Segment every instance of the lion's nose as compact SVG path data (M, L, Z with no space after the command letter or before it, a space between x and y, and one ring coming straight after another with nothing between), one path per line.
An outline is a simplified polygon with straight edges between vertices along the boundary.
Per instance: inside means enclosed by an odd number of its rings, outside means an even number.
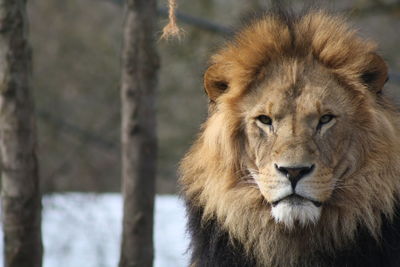
M283 174L288 178L291 183L293 189L295 189L297 182L308 174L312 172L314 168L314 164L310 166L298 167L291 167L279 166L275 163L275 167L278 171L279 172Z

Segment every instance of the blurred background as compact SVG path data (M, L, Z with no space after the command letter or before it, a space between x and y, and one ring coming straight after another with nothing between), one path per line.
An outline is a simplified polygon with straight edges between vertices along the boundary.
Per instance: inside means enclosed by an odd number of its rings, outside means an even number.
M64 260L64 265L60 265L60 256L77 251L83 252L92 266L112 266L118 259L118 246L120 230L121 204L119 195L109 194L100 199L96 193L116 193L121 191L120 130L120 52L122 44L123 0L30 0L28 6L30 26L30 38L33 49L33 79L32 84L37 115L41 188L44 194L72 192L90 192L88 199L78 195L72 195L72 203L57 197L44 199L44 241L47 255L53 253L54 257L45 261L46 266L79 266L75 261ZM188 1L178 0L178 23L186 33L181 40L159 41L158 46L161 59L157 105L159 150L158 161L157 194L177 194L177 167L180 160L193 141L201 123L206 118L207 100L202 88L202 75L207 65L208 58L246 17L267 8L269 1L261 0L234 1L226 0L206 0ZM347 14L351 22L366 38L376 40L381 53L389 65L391 78L387 85L387 93L393 96L398 103L400 99L400 0L341 0L337 1L316 1L320 7ZM156 266L183 266L185 250L183 208L176 198L158 197L156 211L168 218L172 213L179 222L172 231L168 226L171 221L156 216L156 252L165 250L163 263L156 262ZM63 223L67 220L73 226L81 224L91 231L82 230L74 235L97 237L90 242L98 244L115 243L115 247L97 246L89 253L79 247L88 245L71 246L75 239L73 234L60 234L60 229L70 233ZM166 1L159 0L159 30L166 24ZM179 243L176 255L168 254L171 242ZM305 1L286 1L296 9ZM73 212L77 208L81 211L80 215ZM97 206L103 213L94 212ZM166 242L168 233L172 241ZM96 226L96 221L103 223Z
M120 192L120 102L119 91L123 9L123 0L71 0L67 1L33 0L29 2L30 36L34 54L33 83L38 124L39 154L42 189L45 193L71 191ZM260 0L234 1L224 0L203 0L199 1L179 1L178 20L185 33L181 41L159 41L158 45L161 61L158 95L158 133L159 143L157 193L176 193L177 165L194 138L201 122L205 119L207 100L202 89L202 75L209 57L221 44L231 29L239 25L243 18L268 7L268 1ZM365 37L375 40L379 43L380 51L389 64L392 75L389 85L392 94L394 85L400 82L400 0L369 0L321 2L320 6L349 14L350 20ZM164 5L167 1L159 1L160 13L160 31L166 22ZM296 7L303 1L287 1Z

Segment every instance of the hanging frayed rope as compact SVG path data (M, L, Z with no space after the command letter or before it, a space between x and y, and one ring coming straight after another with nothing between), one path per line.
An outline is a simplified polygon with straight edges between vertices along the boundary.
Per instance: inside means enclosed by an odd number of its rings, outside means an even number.
M168 13L169 23L163 28L163 32L161 38L164 39L168 39L172 37L175 37L180 38L182 34L182 30L177 26L175 11L176 13L177 4L176 0L168 0L169 15Z

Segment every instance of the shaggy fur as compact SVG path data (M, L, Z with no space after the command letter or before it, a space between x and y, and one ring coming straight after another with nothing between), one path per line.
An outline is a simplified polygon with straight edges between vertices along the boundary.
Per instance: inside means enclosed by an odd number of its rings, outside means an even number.
M376 52L376 47L372 42L361 39L354 30L349 29L343 18L329 15L321 11L314 11L298 17L272 13L252 23L236 35L235 39L214 55L204 78L205 89L210 99L209 115L197 140L181 163L181 184L189 215L189 229L192 235L192 266L399 266L400 246L398 207L400 184L400 127L399 116L381 91L388 77L386 65ZM298 182L295 192L323 205L317 208L304 199L303 205L292 206L292 202L281 203L273 213L274 202L287 194L290 183L276 171L276 164L315 164L314 172ZM260 124L259 115L268 115L274 122L270 125ZM319 118L327 114L335 115L331 121L322 125Z

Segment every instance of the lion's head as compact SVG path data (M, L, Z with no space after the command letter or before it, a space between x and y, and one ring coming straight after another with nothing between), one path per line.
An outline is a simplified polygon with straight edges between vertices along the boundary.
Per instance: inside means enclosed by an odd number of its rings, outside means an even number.
M386 99L382 91L387 78L387 66L378 54L374 44L361 38L343 22L343 18L317 11L292 19L279 15L268 15L256 21L238 33L234 39L213 56L204 79L205 88L210 100L209 116L198 140L184 160L181 169L184 195L194 203L204 208L203 220L216 218L232 237L242 242L250 253L256 253L263 263L277 262L279 257L277 250L287 248L289 243L293 254L289 261L296 261L304 249L312 252L319 249L333 250L351 240L359 227L364 227L378 238L381 215L390 217L400 188L399 177L399 160L400 152L398 115Z

